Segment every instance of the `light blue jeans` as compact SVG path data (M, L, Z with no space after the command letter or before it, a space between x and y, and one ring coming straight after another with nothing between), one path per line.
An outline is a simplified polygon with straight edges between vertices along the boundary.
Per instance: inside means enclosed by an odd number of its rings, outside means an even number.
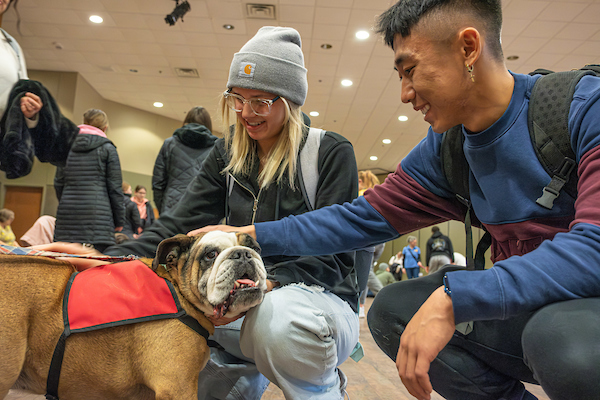
M216 329L214 340L224 347L225 351L213 350L208 365L200 374L198 400L224 399L229 400L250 400L259 399L270 381L277 385L283 392L286 399L341 400L340 379L337 369L351 354L359 340L359 325L358 316L347 303L334 294L317 287L308 287L304 285L294 284L278 288L266 294L262 303L248 312L243 321L239 320Z

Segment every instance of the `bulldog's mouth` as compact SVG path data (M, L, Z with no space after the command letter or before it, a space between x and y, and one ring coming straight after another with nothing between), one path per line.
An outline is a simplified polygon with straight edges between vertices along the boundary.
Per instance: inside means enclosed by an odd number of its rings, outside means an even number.
M228 296L223 303L213 306L213 316L217 318L223 317L228 311L230 307L238 297L246 291L253 291L258 289L259 281L253 281L247 278L242 278L236 280L233 287L230 291Z

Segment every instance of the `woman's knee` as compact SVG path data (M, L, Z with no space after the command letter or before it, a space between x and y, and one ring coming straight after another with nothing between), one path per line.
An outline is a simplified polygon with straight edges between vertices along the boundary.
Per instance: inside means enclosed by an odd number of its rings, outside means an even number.
M314 351L322 351L323 347L335 346L332 328L323 312L307 303L299 302L290 297L291 292L281 289L269 293L260 305L249 311L246 316L246 320L242 329L241 346L244 353L251 352L255 354L262 349L272 349L270 358L279 353L287 359L292 349L300 349L305 352Z

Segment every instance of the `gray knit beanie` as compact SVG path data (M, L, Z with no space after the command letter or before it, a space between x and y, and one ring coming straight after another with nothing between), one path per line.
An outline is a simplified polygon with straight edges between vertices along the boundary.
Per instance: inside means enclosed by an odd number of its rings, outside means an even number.
M246 43L234 56L231 64L227 86L229 88L237 87L242 88L260 90L278 95L299 105L303 105L306 99L308 87L307 76L307 71L304 65L304 59L301 47L301 39L299 33L294 28L265 26L259 29L255 36Z

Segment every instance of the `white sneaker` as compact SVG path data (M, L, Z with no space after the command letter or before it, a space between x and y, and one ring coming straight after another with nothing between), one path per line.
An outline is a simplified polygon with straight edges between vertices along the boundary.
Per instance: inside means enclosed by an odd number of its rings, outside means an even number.
M366 314L365 315L365 310L364 305L361 305L359 309L359 318L365 318Z

